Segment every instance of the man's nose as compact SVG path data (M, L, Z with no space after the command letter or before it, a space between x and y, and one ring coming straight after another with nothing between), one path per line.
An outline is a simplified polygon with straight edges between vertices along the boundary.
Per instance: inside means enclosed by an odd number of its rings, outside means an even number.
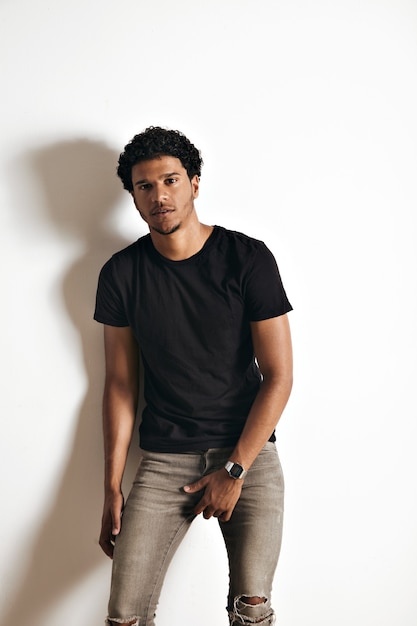
M155 184L153 188L153 201L157 203L162 203L167 197L166 189L164 185L162 184Z

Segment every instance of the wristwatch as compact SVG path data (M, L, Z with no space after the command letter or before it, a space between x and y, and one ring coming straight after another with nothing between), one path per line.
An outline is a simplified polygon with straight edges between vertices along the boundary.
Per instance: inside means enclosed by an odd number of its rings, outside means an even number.
M230 477L234 479L243 479L247 473L247 472L239 463L235 463L231 461L228 461L224 466Z

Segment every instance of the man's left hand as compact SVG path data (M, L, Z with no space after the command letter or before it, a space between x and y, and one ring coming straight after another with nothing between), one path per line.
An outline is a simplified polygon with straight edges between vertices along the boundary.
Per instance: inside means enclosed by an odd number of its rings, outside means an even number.
M215 516L221 521L225 522L229 521L241 493L243 480L230 478L226 470L222 468L202 478L196 482L183 488L186 493L192 494L204 490L204 494L193 510L196 515L202 513L205 520Z

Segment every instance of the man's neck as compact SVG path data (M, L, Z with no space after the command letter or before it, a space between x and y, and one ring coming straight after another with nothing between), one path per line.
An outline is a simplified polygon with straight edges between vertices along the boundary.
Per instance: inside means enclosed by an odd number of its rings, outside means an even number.
M171 260L176 261L184 260L198 253L203 247L208 238L213 231L213 227L201 223L197 222L184 229L180 227L177 231L169 235L162 235L152 230L150 232L151 238L154 246L161 255Z

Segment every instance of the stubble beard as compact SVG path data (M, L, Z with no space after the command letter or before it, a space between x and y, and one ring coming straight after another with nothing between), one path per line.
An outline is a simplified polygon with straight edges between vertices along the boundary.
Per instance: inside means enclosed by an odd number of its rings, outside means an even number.
M169 230L164 230L160 228L153 226L151 227L153 231L157 232L159 234L164 236L166 235L170 235L176 232L180 228L181 224L177 224L168 229Z

